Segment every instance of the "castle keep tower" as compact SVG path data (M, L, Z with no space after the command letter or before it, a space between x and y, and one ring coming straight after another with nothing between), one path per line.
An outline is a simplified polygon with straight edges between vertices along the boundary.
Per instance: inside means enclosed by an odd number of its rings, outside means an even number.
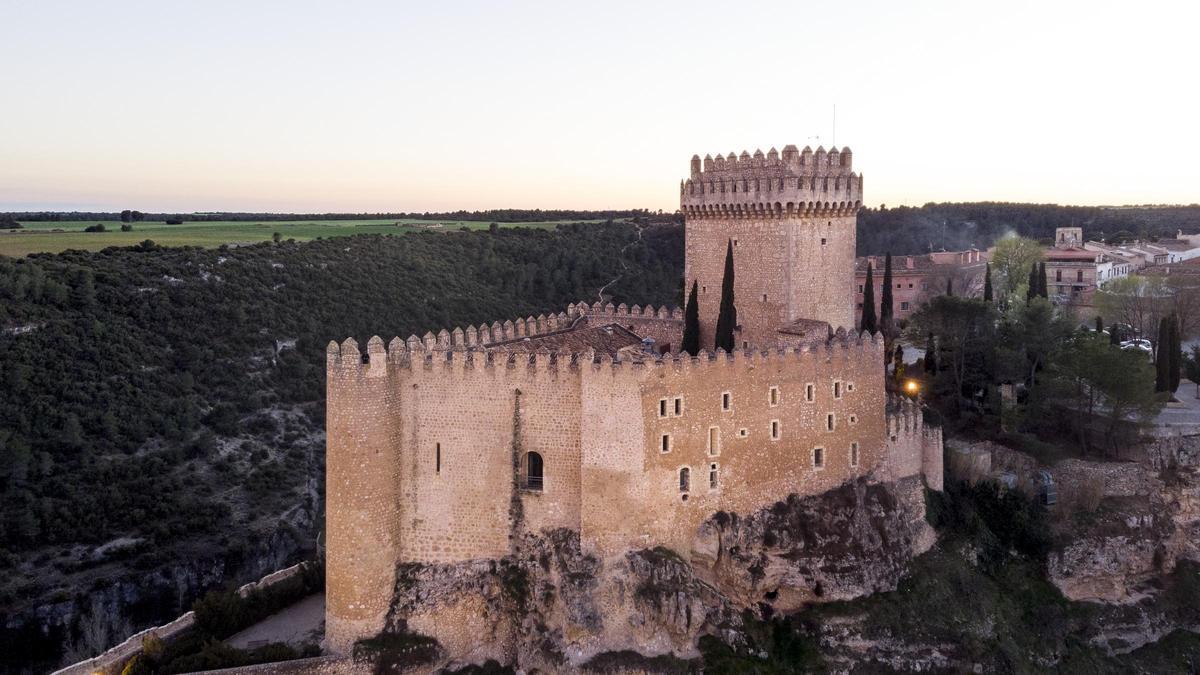
M862 177L852 172L852 154L849 148L814 151L788 144L780 155L773 147L765 156L760 150L722 157L692 157L690 177L681 182L681 208L686 220L685 294L697 281L702 348L712 348L718 312L727 243L732 242L735 267L735 301L740 332L735 335L738 346L774 346L794 326L805 324L811 332L813 321L827 322L831 328L854 328L853 292L857 211L862 202Z

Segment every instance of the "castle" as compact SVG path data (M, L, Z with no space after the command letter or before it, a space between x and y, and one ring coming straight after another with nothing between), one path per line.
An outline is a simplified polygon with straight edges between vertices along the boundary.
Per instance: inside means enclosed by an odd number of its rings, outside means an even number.
M384 628L399 563L450 563L506 556L522 533L564 528L578 532L582 547L600 558L656 545L687 552L698 526L719 511L749 514L791 494L817 495L859 476L884 481L922 475L930 489L941 489L941 432L923 426L919 410L911 402L886 400L883 339L853 331L855 215L861 203L862 177L852 172L851 151L788 147L783 151L691 160L691 175L681 183L681 208L686 220L686 283L697 282L702 346L713 342L726 250L733 249L738 325L734 352L678 353L684 318L679 309L577 304L564 313L383 341L374 336L362 351L353 339L328 345L326 646L338 652Z

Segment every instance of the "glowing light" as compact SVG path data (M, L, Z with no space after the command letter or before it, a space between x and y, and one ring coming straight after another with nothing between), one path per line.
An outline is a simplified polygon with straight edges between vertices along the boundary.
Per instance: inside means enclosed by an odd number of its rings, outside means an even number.
M919 390L919 384L914 380L907 380L904 387L906 393L911 395L916 394Z

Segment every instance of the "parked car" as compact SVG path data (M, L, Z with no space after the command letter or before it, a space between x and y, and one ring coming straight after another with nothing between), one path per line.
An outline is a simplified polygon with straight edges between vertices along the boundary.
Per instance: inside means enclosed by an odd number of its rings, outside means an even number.
M1127 350L1140 350L1147 354L1152 353L1153 349L1150 341L1145 339L1134 339L1121 342L1121 348Z

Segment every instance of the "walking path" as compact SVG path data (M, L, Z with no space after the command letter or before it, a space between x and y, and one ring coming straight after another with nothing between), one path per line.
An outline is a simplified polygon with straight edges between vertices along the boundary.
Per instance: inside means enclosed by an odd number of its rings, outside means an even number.
M325 610L325 593L311 595L229 638L225 643L236 648L251 649L273 642L284 642L296 648L306 644L320 644L323 636L323 626Z

